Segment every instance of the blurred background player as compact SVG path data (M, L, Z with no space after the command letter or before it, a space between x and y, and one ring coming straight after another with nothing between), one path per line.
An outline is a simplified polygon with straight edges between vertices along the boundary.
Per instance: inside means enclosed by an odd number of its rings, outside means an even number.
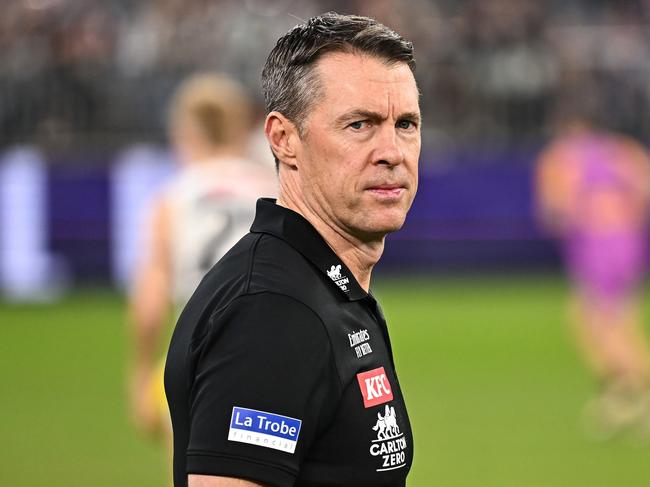
M590 432L609 435L640 420L647 400L650 365L648 350L641 326L639 288L645 271L648 210L650 195L650 162L646 150L633 139L606 130L598 126L593 108L577 108L561 116L559 136L543 151L538 161L537 176L538 207L543 224L561 243L566 266L572 282L571 316L579 346L588 366L600 381L601 391L587 406L585 417Z
M153 202L136 270L130 299L129 320L131 325L132 350L130 361L129 391L133 418L139 429L148 434L169 439L171 433L163 385L163 363L161 357L174 321L206 272L249 228L252 222L257 197L276 195L275 176L272 168L245 158L252 123L251 104L242 87L231 79L215 74L202 74L191 77L180 85L171 102L169 114L170 137L180 170Z

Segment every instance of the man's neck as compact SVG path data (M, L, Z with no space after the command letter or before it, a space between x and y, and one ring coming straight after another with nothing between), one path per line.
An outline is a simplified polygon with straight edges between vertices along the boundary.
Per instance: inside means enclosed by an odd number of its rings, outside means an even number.
M280 196L277 200L277 204L294 211L303 216L317 231L334 252L350 270L361 287L368 293L372 270L382 255L384 246L384 237L375 240L365 241L346 232L331 223L326 221L319 215L314 212L305 204L299 204L291 198Z

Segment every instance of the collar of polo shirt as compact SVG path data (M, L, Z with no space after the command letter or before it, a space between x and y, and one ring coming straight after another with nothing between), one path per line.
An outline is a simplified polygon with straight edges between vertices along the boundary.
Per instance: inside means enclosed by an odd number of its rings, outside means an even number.
M322 237L310 223L299 213L276 204L276 200L269 198L260 198L257 202L256 217L250 231L254 233L267 233L283 240L299 252L322 272L330 283L334 286L351 301L361 300L370 296L359 284L353 274L328 245Z

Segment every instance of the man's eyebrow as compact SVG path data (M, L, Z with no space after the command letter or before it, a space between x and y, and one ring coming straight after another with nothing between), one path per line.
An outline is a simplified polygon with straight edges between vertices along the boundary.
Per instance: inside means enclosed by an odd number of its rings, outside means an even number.
M407 112L402 114L397 118L400 120L410 120L416 122L420 122L421 118L421 116L419 112Z
M360 109L355 109L343 114L337 118L337 122L341 123L353 119L361 118L376 121L380 121L386 118L384 114L378 112ZM419 123L421 117L418 112L406 112L399 115L398 120L411 120Z
M344 122L349 120L358 118L374 120L382 120L386 117L384 115L378 112L360 109L354 109L343 114L337 118L337 122Z

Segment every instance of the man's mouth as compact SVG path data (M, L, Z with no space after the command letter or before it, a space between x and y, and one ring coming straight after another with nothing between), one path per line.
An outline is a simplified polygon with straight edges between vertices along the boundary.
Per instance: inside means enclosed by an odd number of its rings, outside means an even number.
M383 184L379 185L374 185L367 188L367 190L376 195L381 197L390 198L400 197L405 190L404 186L397 184Z

